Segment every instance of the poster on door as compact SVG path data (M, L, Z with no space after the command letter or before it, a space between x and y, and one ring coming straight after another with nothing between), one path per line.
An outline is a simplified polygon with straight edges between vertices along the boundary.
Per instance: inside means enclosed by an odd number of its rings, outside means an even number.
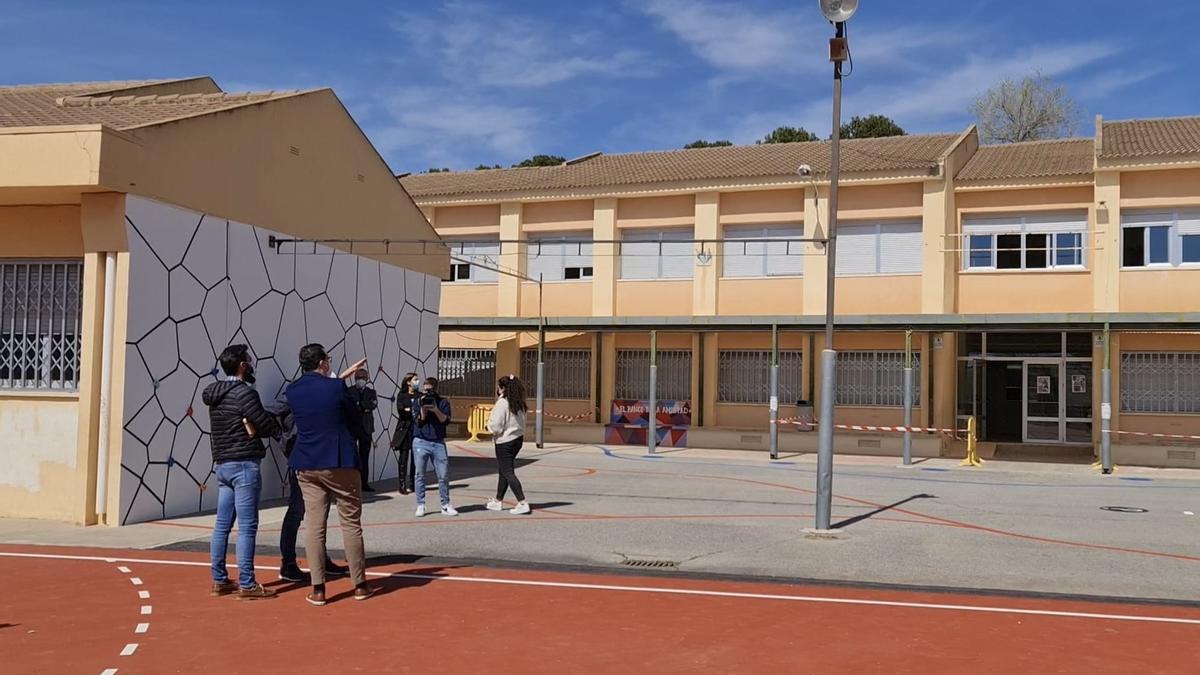
M613 400L610 416L610 423L606 425L605 438L606 444L619 445L645 445L648 439L649 423L649 400ZM679 448L686 447L687 441L687 432L691 424L691 401L683 400L658 400L656 404L656 441L659 446Z
M1047 395L1051 394L1051 376L1036 376L1036 392L1040 395Z
M1071 390L1073 394L1087 394L1087 376L1082 374L1076 374L1072 375L1071 384Z

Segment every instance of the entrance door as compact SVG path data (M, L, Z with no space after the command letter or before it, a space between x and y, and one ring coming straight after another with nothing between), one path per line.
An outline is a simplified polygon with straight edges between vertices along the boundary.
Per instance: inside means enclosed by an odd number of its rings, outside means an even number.
M1024 364L1025 401L1024 438L1025 442L1041 442L1058 443L1062 442L1062 393L1061 362L1057 360L1050 361L1026 360Z

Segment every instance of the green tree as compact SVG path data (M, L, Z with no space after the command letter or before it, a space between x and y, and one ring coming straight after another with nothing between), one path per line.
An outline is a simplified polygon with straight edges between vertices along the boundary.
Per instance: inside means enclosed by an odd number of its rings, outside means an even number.
M732 141L725 140L709 141L701 139L684 145L682 149L691 149L717 147L724 147L733 145Z
M857 138L873 138L906 135L905 131L892 119L883 115L874 114L863 117L855 116L841 126L840 134L842 138L852 139Z
M481 164L474 168L477 171L484 170L499 169L503 168L502 165L496 164L498 165L491 165Z
M443 173L450 172L450 168L441 168L431 167L424 173Z
M556 166L564 164L566 159L561 156L538 154L517 164L513 164L513 168L541 167Z
M788 143L797 142L806 142L818 140L817 136L802 127L795 127L781 126L772 131L761 140L756 143L761 144Z
M1038 72L1017 80L1005 79L978 97L971 108L977 118L979 134L985 143L1009 143L1066 137L1074 134L1081 114L1079 108L1063 86L1056 85Z

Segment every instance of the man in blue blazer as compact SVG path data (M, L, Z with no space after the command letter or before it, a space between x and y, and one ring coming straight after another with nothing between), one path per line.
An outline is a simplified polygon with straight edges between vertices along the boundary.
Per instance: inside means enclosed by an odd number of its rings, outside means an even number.
M354 600L366 600L374 592L366 583L365 569L366 565L361 523L362 506L361 483L355 438L361 434L362 417L343 380L365 365L365 359L354 364L337 378L332 378L329 357L321 344L308 344L298 353L302 376L287 387L286 398L292 413L297 433L295 444L289 456L289 465L296 473L305 505L306 550L313 589L305 600L318 607L326 603L325 582L326 538L330 503L335 500L341 524L345 553L355 587Z

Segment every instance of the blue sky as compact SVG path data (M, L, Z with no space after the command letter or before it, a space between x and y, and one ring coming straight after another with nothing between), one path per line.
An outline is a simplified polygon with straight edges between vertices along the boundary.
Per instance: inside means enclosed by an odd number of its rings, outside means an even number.
M832 30L820 15L815 0L410 1L406 2L138 1L73 2L0 0L0 82L7 84L212 75L225 90L333 87L396 171L420 171L432 166L469 169L480 163L507 165L538 152L563 155L673 148L700 137L748 143L780 125L802 125L819 134L828 134L830 84L825 42ZM864 0L849 27L855 70L846 81L845 115L887 113L911 132L959 130L971 122L967 109L974 96L1001 78L1038 70L1067 86L1084 111L1078 133L1090 135L1096 112L1110 119L1200 114L1200 43L1193 34L1200 23L1200 3L1181 1L1142 11L1159 3L1103 0L1052 2L1025 0Z

